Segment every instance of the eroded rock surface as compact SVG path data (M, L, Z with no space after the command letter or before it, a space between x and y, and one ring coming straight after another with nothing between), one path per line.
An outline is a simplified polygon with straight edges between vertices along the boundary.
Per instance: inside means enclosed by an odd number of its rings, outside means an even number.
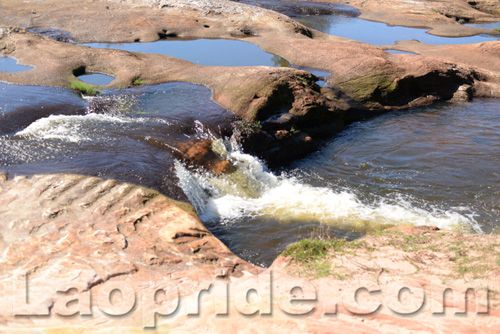
M0 179L0 231L1 235L0 300L4 306L0 311L0 327L4 332L53 333L143 332L146 326L157 332L182 333L203 331L209 333L234 332L250 332L324 333L332 330L374 333L445 333L470 332L493 333L500 324L500 304L497 292L500 288L498 280L500 241L497 236L472 236L424 227L401 227L332 248L319 259L305 259L304 263L281 257L267 270L257 268L237 258L204 228L188 205L172 201L154 191L128 184L77 175L41 175L28 179L20 176L11 180ZM466 302L463 295L468 288L475 291ZM111 295L112 289L120 289L122 298ZM258 292L248 301L246 293L252 289ZM443 293L448 288L454 291L443 298ZM31 311L47 315L27 316ZM362 291L355 297L357 288L368 289ZM128 303L134 295L135 305ZM308 301L291 303L292 299ZM27 304L26 289L30 290Z
M98 49L66 43L60 43L47 36L36 35L20 28L2 28L3 36L0 40L3 55L17 58L21 63L35 66L32 70L15 73L0 73L0 80L18 83L33 83L43 85L67 86L76 79L75 74L82 71L104 73L114 76L115 80L106 87L120 87L131 86L137 77L147 84L152 84L173 81L185 81L206 85L212 88L214 100L247 121L279 125L267 132L268 145L264 143L259 150L252 151L263 157L279 157L273 153L284 144L300 144L299 154L283 155L285 159L269 160L270 164L291 161L315 150L318 142L331 136L352 122L388 110L423 106L442 100L451 100L460 86L469 85L474 96L497 96L500 79L496 70L491 67L486 68L441 59L436 57L393 55L368 45L330 36L314 39L303 37L254 37L247 39L267 51L281 55L300 66L319 68L331 72L328 82L332 88L321 88L315 84L316 77L307 72L292 68L200 66L186 61L159 54L138 53L109 49ZM276 123L275 119L285 114L292 114L293 122ZM293 136L293 142L283 131L291 131L293 125L294 132L303 132L302 136ZM488 49L494 48L495 44L486 43Z
M499 236L476 235L472 236L423 226L415 227L406 226L393 228L332 248L319 259L307 258L303 262L293 260L293 256L278 258L271 267L276 278L284 272L292 275L296 281L300 277L311 280L321 305L338 305L334 319L325 320L321 313L315 311L311 317L316 319L318 325L311 327L320 332L325 329L324 323L331 321L331 326L341 332L349 330L370 333L472 333L476 332L493 333L500 324L500 300L497 293L499 287L500 263L497 259L500 249ZM360 286L366 291L360 291L357 300L347 297ZM365 314L356 318L352 313Z
M62 1L54 0L45 0L40 2L9 0L3 0L1 24L21 27L55 29L70 32L79 42L143 42L154 41L160 38L169 38L179 36L186 37L213 38L244 37L269 32L280 32L280 34L296 34L311 35L309 29L285 16L269 10L223 0L210 1L204 0L191 1L185 0L145 0L141 1L71 0Z
M1 299L3 305L13 305L12 285L21 282L27 274L34 287L30 296L33 303L53 307L59 298L56 291L70 285L78 288L80 293L87 291L96 292L106 281L117 280L133 284L137 289L146 287L151 282L161 282L167 279L172 284L185 284L187 294L200 280L227 279L233 275L240 277L246 273L255 272L255 268L234 255L205 228L190 205L174 201L152 190L129 184L121 184L115 181L76 175L39 175L31 178L19 177L7 181L2 177L0 185L0 273ZM13 317L11 307L4 307L0 312L0 324L11 328L60 324L68 325L64 318ZM86 326L94 326L106 320L97 316L77 323ZM128 321L138 323L141 314L131 317Z
M405 108L451 98L458 88L464 84L473 86L479 82L499 82L496 76L471 64L452 63L438 58L414 57L409 58L402 55L390 55L366 44L327 35L308 29L285 16L269 10L228 1L132 1L121 3L98 1L86 2L83 11L80 2L68 1L62 6L56 1L50 0L20 7L6 2L5 10L8 15L1 19L5 25L61 29L70 33L82 42L101 41L148 41L176 37L195 37L240 38L258 45L267 51L283 56L296 65L321 69L333 73L328 79L328 84L369 109ZM1 75L0 79L12 82L52 85L67 85L73 77L71 71L83 68L88 71L107 73L116 77L109 87L122 87L131 85L133 79L139 77L147 84L176 80L183 80L208 85L214 89L214 99L247 120L261 119L260 112L277 106L273 102L287 96L287 104L306 105L298 94L290 94L297 80L291 76L305 76L294 69L231 69L212 67L199 67L187 62L157 55L132 53L115 50L99 50L59 44L27 34L21 30L4 28L3 55L14 57L27 64L36 65L35 69L27 72ZM415 8L419 15L430 10L427 3L405 3L400 5ZM75 26L80 20L57 20L64 12L83 17L87 24ZM28 8L36 8L37 24L25 21ZM492 95L486 89L473 90L477 96ZM308 104L322 107L326 102L321 99ZM127 23L127 29L114 28L113 24L123 24ZM292 81L288 91L283 92L283 84ZM299 113L305 114L309 108L300 110L294 109ZM394 4L390 4L391 11L400 8ZM115 32L111 38L109 31ZM437 1L436 6L444 3ZM121 15L135 16L130 18Z

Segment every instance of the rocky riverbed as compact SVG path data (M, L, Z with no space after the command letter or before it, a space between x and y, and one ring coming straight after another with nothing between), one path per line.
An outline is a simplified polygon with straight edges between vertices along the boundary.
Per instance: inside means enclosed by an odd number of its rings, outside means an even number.
M499 309L500 239L495 235L470 235L422 227L405 227L369 235L352 243L330 239L321 233L310 243L298 244L266 270L239 259L202 224L191 204L171 199L158 192L125 182L82 175L55 174L11 177L4 171L0 176L0 298L7 307L0 311L0 324L5 332L138 332L148 329L163 332L263 332L318 333L351 331L377 333L428 332L445 333L470 332L493 333L500 326ZM395 46L376 46L315 31L274 10L231 1L137 0L34 1L0 0L0 56L13 58L32 69L19 72L0 72L0 81L13 84L68 87L83 74L102 73L115 79L103 88L115 89L180 81L204 85L213 90L213 101L235 114L237 126L232 130L245 150L261 157L272 166L281 166L311 153L351 123L393 110L404 110L444 101L461 102L480 97L500 98L499 41L467 45L429 45L413 41L398 42ZM433 35L460 36L499 32L465 26L461 23L499 22L498 1L331 1L356 7L362 18L407 26L430 28ZM250 42L300 68L312 68L328 72L325 87L317 85L319 77L296 67L243 67L203 66L165 55L88 47L76 43L148 42L192 38L222 38ZM149 144L168 151L193 168L202 167L216 174L232 173L238 167L215 149L213 137L180 142L172 145L146 137ZM453 290L454 304L442 298L445 288ZM411 52L419 55L393 54L383 51L388 48ZM470 288L477 292L464 301L463 294Z

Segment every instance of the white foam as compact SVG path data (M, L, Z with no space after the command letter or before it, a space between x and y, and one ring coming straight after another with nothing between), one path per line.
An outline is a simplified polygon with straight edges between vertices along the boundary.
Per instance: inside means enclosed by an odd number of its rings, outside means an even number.
M47 139L56 139L71 142L91 141L93 139L89 136L85 135L85 131L83 131L83 127L91 124L100 123L111 123L120 124L137 122L141 119L105 114L99 114L92 113L85 115L51 115L48 117L40 119L31 124L23 130L16 133L16 136L22 136L30 138Z
M325 187L314 187L299 181L295 178L282 175L278 177L267 171L262 163L252 156L236 151L227 153L228 157L238 166L238 171L233 174L216 177L205 173L196 173L188 170L179 163L176 164L176 171L180 181L180 185L204 221L218 221L225 224L246 216L260 216L263 220L267 217L284 222L291 221L317 222L341 228L360 230L367 230L389 225L421 225L438 226L439 228L473 230L479 232L479 228L474 220L456 211L435 208L428 210L416 207L404 199L393 201L381 199L374 203L364 203L350 190L336 190Z

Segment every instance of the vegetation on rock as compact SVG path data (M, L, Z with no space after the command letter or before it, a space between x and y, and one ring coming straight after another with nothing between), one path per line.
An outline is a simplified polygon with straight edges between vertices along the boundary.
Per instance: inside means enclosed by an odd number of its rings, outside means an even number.
M71 82L70 87L72 89L80 92L85 95L95 96L96 95L101 92L101 89L97 88L96 88L81 81L80 81L75 80Z
M137 77L132 80L132 85L135 86L141 86L145 84L145 83L141 78Z

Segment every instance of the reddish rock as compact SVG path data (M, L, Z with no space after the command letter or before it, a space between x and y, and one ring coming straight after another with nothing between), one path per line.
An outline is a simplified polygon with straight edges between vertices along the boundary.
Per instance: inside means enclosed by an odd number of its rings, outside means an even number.
M8 333L18 331L25 333L52 332L63 333L86 332L143 332L146 326L158 332L182 333L193 332L329 333L331 329L371 333L446 333L469 332L494 333L500 324L500 300L494 292L500 289L498 278L500 267L494 263L500 251L498 235L470 235L436 230L428 227L403 228L367 236L342 249L333 250L319 260L300 264L280 256L270 269L257 268L237 258L201 224L190 205L173 201L151 190L136 186L98 178L72 175L44 175L31 178L19 177L0 183L0 300L3 305L14 305L0 309L0 330ZM468 288L476 289L476 297L462 298ZM44 311L51 316L13 316ZM443 290L453 289L455 300L449 295L443 299ZM467 304L469 308L466 315L456 316L453 312L463 312ZM26 304L26 276L30 297ZM491 290L489 297L482 294L486 286ZM357 288L364 288L355 299ZM118 295L111 294L114 289L120 289ZM254 288L257 294L246 294ZM293 299L306 301L292 303Z
M212 150L212 140L208 140L194 141L179 143L173 146L167 144L159 140L147 137L145 140L150 143L158 147L168 150L173 153L176 157L189 165L197 168L201 167L208 171L217 175L224 173L232 173L236 168L228 161L223 159Z
M193 144L191 143L183 143L178 146L182 159L195 166L201 166L215 174L218 175L222 173L232 173L236 168L228 161L223 159L212 151L212 140L204 140Z

